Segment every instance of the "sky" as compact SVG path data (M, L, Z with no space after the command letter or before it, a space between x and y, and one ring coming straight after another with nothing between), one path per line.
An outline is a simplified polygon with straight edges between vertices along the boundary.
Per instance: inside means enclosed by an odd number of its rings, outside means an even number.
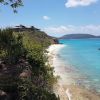
M24 6L19 8L18 9L18 13L16 14L13 13L12 9L8 6L4 6L0 5L0 27L15 26L21 24L29 26L33 25L34 26L41 29L43 31L52 36L60 37L61 36L67 34L83 33L87 33L95 35L100 35L100 0L23 0Z

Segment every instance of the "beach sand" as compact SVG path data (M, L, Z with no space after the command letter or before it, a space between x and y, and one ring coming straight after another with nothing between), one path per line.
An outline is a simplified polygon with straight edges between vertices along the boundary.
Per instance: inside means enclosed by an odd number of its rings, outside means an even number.
M61 67L61 63L59 67L59 62L57 58L58 57L60 57L60 55L58 55L59 50L64 49L62 48L66 46L62 44L54 44L50 46L47 50L48 51L49 63L51 66L52 67L54 67L54 74L55 76L59 76L60 78L59 77L58 81L54 86L54 91L58 97L58 94L60 99L61 100L100 100L100 95L93 91L90 91L85 88L82 87L73 83L75 82L69 78L67 74L67 72L71 70L69 65L69 69L66 69L65 65L64 67L62 62L62 66Z

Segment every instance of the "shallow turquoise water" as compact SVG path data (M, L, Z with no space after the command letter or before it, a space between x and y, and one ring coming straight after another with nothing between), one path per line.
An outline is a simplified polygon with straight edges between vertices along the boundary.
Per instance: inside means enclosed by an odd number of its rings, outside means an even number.
M70 67L76 71L74 71L70 72L70 73L75 81L76 81L76 84L79 84L86 87L86 88L96 90L98 92L100 92L100 50L97 49L100 48L100 39L74 39L72 40L59 40L59 42L65 44L66 46L62 49L60 50L59 54L62 60L60 60L65 62L65 64L69 63Z

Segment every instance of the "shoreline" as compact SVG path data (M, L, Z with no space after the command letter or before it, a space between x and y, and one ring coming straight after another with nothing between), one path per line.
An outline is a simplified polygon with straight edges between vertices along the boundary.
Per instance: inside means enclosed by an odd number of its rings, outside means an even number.
M57 61L58 59L56 58L61 56L58 55L59 50L63 49L63 47L67 46L63 44L54 44L50 46L49 47L47 50L48 51L49 63L51 66L52 67L54 67L54 74L55 76L59 76L60 78L58 80L57 84L54 85L54 91L57 96L59 95L60 100L100 100L100 95L99 95L95 92L90 91L78 85L74 84L75 83L71 80L70 79L68 75L67 74L66 70L69 70L65 68L67 67L59 65L59 61ZM70 67L69 64L68 66ZM70 83L72 82L73 84Z

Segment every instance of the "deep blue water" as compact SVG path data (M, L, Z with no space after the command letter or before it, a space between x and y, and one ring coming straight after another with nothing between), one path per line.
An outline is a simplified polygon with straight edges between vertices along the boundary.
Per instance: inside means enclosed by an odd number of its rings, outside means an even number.
M61 58L65 63L65 64L69 63L70 67L74 69L75 70L77 71L71 73L73 77L77 84L82 84L80 85L84 86L89 89L93 89L99 92L100 92L100 50L98 50L100 47L100 39L74 39L72 40L59 40L59 42L65 44L66 46L62 49L61 49L59 53L61 57Z

